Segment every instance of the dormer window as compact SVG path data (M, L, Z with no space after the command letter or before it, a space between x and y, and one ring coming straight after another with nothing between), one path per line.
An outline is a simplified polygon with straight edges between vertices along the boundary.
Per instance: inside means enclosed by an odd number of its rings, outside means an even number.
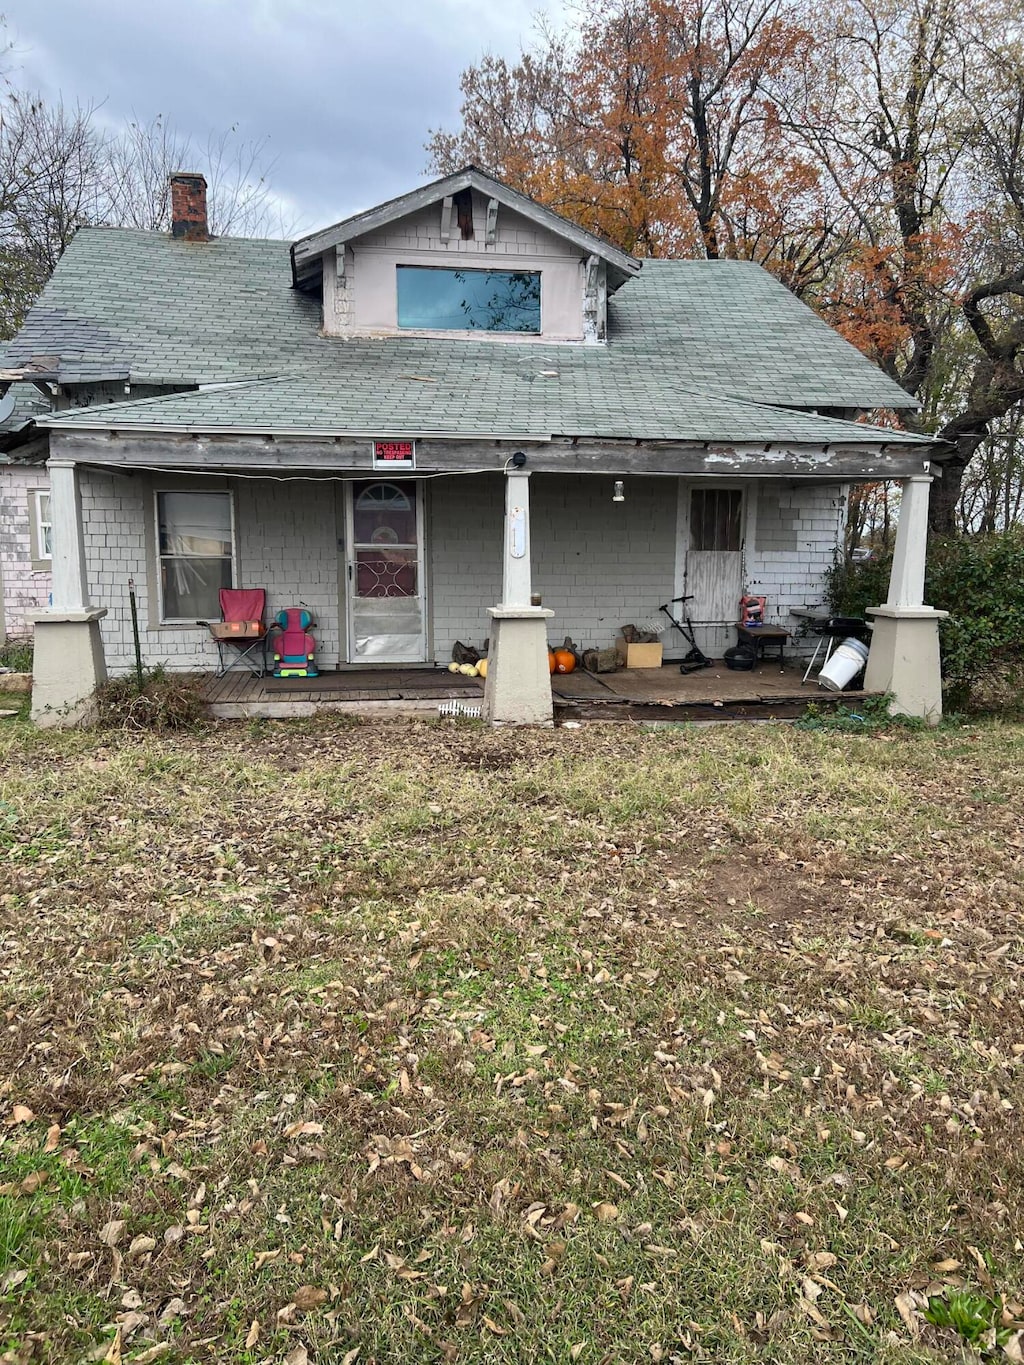
M541 276L539 271L468 269L397 265L397 315L399 328L433 331L441 330L506 332L537 335L541 333Z

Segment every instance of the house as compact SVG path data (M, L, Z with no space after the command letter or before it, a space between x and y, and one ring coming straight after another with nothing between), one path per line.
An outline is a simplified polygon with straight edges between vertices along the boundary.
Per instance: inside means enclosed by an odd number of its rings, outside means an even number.
M686 592L702 646L717 653L730 641L741 593L764 593L772 619L792 627L791 608L821 601L823 578L841 541L848 487L855 480L901 479L903 512L890 601L877 609L869 679L913 713L939 714L937 614L922 605L926 500L934 442L858 420L876 408L909 408L914 401L761 268L745 261L639 261L471 167L293 243L210 237L202 176L173 176L171 234L93 228L79 232L1 363L0 382L46 388L53 410L33 423L46 436L54 558L52 607L36 616L35 716L44 724L79 719L99 678L134 665L128 581L137 589L143 661L184 670L210 669L214 657L203 619L216 616L221 585L266 587L271 611L302 602L317 618L321 668L447 663L455 640L492 641L485 705L493 720L551 720L546 638L607 647L623 622L654 618L661 602Z
M0 645L9 640L22 640L32 635L32 614L48 606L50 592L51 542L48 475L45 465L47 438L35 426L35 420L50 412L50 403L30 383L12 386L0 403Z

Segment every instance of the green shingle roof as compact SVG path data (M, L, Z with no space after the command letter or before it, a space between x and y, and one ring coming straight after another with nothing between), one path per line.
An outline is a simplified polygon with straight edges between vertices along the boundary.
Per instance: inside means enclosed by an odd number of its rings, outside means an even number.
M920 442L922 438L793 410L739 401L687 387L668 373L609 359L594 350L539 348L528 366L512 347L453 342L439 344L409 341L345 342L344 382L325 370L246 381L171 396L68 412L52 422L61 428L172 429L196 432L333 435L498 437L545 440L552 436L690 441L704 443L783 443L840 444Z
M610 301L607 346L547 345L531 342L421 338L343 339L320 336L320 303L292 287L288 242L226 238L198 244L128 229L85 229L77 235L2 362L8 373L22 366L65 384L120 380L138 384L219 385L189 393L68 412L50 420L62 427L106 426L248 431L546 437L556 435L676 440L829 442L880 439L904 443L905 433L882 433L791 409L820 407L865 409L912 405L908 396L761 268L746 262L649 262Z

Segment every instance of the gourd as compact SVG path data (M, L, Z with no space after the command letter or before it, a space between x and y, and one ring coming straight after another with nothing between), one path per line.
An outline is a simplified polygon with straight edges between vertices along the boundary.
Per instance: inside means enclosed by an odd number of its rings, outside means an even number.
M476 666L478 676L486 679L488 668L488 660L486 657L479 660Z
M477 676L478 671L476 666L472 664L467 663L459 666L458 671L463 675L469 677L473 677Z
M549 673L554 674L556 670L556 660L555 651L549 649L548 654Z
M454 661L448 664L448 671L451 673L459 673L460 669L460 665Z
M564 649L558 649L553 652L554 664L554 671L561 674L567 674L573 672L576 667L576 661L575 656L570 650Z

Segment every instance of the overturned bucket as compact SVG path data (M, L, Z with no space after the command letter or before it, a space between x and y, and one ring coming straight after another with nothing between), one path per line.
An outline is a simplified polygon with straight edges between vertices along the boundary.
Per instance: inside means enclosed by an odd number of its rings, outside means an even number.
M835 650L827 663L821 670L817 679L819 686L838 691L844 688L863 670L867 663L869 651L866 645L854 637L848 637Z

